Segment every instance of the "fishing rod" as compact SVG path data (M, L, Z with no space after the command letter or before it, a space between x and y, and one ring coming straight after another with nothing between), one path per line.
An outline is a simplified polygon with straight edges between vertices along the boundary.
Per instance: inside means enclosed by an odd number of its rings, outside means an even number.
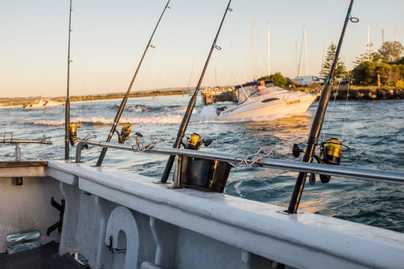
M170 4L171 0L168 0L162 12L152 33L144 51L139 62L134 74L130 82L129 86L116 114L114 120L112 127L108 135L106 142L109 143L112 139L118 125L127 103L132 88L138 74L140 70L146 55L150 48L155 48L152 44L153 39L162 20L166 11L170 8ZM96 165L101 166L102 164L108 149L107 147L104 147L101 152L98 160Z
M70 75L71 53L71 43L72 21L72 0L70 0L69 15L68 37L68 44L67 65L67 87L66 91L65 110L65 160L69 160L70 158L70 146L69 141L70 133L69 129L70 123Z
M314 121L313 121L309 136L306 150L303 158L303 162L312 162L315 154L315 152L321 132L325 117L332 92L332 86L334 79L345 35L349 22L355 23L359 22L359 19L351 16L354 0L351 0L350 2L345 20L336 51L334 60L327 78L324 84L320 98L319 105L315 115ZM302 196L307 177L307 172L300 172L297 179L288 209L288 214L295 214L297 213Z
M187 107L186 111L181 123L173 148L180 148L183 139L188 126L194 109L196 104L198 93L200 92L203 81L208 67L214 50L216 49L220 50L221 49L217 44L218 39L222 29L224 23L228 13L232 11L231 7L232 0L229 0L225 11L221 21L217 32L211 47L207 58L200 77L197 85ZM175 159L175 155L171 155L168 160L161 180L162 184L167 182Z

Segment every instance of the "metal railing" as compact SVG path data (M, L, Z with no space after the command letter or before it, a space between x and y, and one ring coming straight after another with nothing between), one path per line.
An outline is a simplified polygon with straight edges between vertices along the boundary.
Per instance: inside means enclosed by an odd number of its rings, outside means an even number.
M343 166L337 166L303 162L299 161L283 160L270 158L266 158L262 160L258 160L253 163L254 166L297 172L301 172L326 175L331 176L344 177L354 179L392 183L404 184L404 172L394 172L371 169L366 169ZM233 164L238 164L245 163L247 159L239 158L224 154L210 152L206 152L182 149L162 148L139 149L137 145L130 146L108 143L102 143L91 141L81 141L77 144L76 153L76 162L81 163L82 150L89 146L106 147L111 149L122 150L137 153L164 155L169 155L193 157L197 158L227 162Z
M8 133L4 133L0 134L0 144L6 145L10 145L15 146L15 160L17 161L21 161L22 157L21 149L20 145L25 144L31 144L48 145L52 145L52 143L48 137L44 137L39 139L26 139L14 138L12 133Z

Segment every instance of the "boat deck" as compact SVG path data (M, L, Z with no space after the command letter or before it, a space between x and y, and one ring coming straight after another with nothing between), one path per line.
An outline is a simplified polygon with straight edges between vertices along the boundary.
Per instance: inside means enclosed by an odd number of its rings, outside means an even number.
M87 269L90 267L79 265L70 255L60 256L58 254L58 244L53 242L40 247L40 248L11 255L4 254L0 254L0 264L2 269L25 269L29 268L52 269Z

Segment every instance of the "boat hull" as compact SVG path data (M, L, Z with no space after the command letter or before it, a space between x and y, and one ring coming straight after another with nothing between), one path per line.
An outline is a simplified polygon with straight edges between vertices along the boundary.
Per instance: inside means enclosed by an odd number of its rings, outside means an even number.
M59 244L58 253L62 255L77 252L87 260L90 268L109 268L113 269L134 268L223 269L278 268L283 265L287 269L305 268L316 269L351 269L380 268L403 269L404 236L399 233L309 213L290 215L284 213L284 208L268 204L245 200L223 194L202 192L188 189L172 189L162 184L155 184L156 179L139 175L63 162L50 161L44 174L38 178L25 178L23 186L11 186L9 177L0 180L0 234L2 242L7 234L36 229L45 234L47 228L59 219L58 211L49 204L52 197L57 201L65 200L65 209L63 217L63 225L60 236L57 232L51 234ZM12 176L21 176L20 172L16 171ZM44 244L52 238L43 238Z
M223 121L235 122L264 121L270 121L302 114L306 112L316 99L315 95L300 93L297 94L290 94L283 96L264 96L257 99L259 100L253 100L245 104L240 105L232 109L225 111L218 116L218 120Z

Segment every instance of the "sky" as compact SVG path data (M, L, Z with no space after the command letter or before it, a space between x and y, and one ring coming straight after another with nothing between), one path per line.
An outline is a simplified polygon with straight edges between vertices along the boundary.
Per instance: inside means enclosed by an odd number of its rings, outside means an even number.
M337 42L349 0L233 0L232 10L226 21L219 39L220 51L215 51L203 85L226 85L240 83L268 73L268 61L272 72L281 72L292 77L296 76L299 54L297 47L302 42L303 30L307 31L308 74L318 75L325 50L331 42ZM97 94L126 91L130 79L158 17L166 2L162 0L73 0L71 95ZM60 96L65 94L66 83L67 30L68 24L68 0L2 0L0 6L0 97L31 96ZM153 43L155 47L148 54L134 86L134 90L174 87L191 87L196 84L215 33L228 0L172 0L171 8L164 18ZM360 19L360 23L349 26L341 58L349 67L357 56L366 50L369 26L375 49L380 46L382 28L385 32L385 40L396 40L404 42L404 0L356 0L352 14ZM269 62L267 55L267 38L268 28L271 33L271 56Z

